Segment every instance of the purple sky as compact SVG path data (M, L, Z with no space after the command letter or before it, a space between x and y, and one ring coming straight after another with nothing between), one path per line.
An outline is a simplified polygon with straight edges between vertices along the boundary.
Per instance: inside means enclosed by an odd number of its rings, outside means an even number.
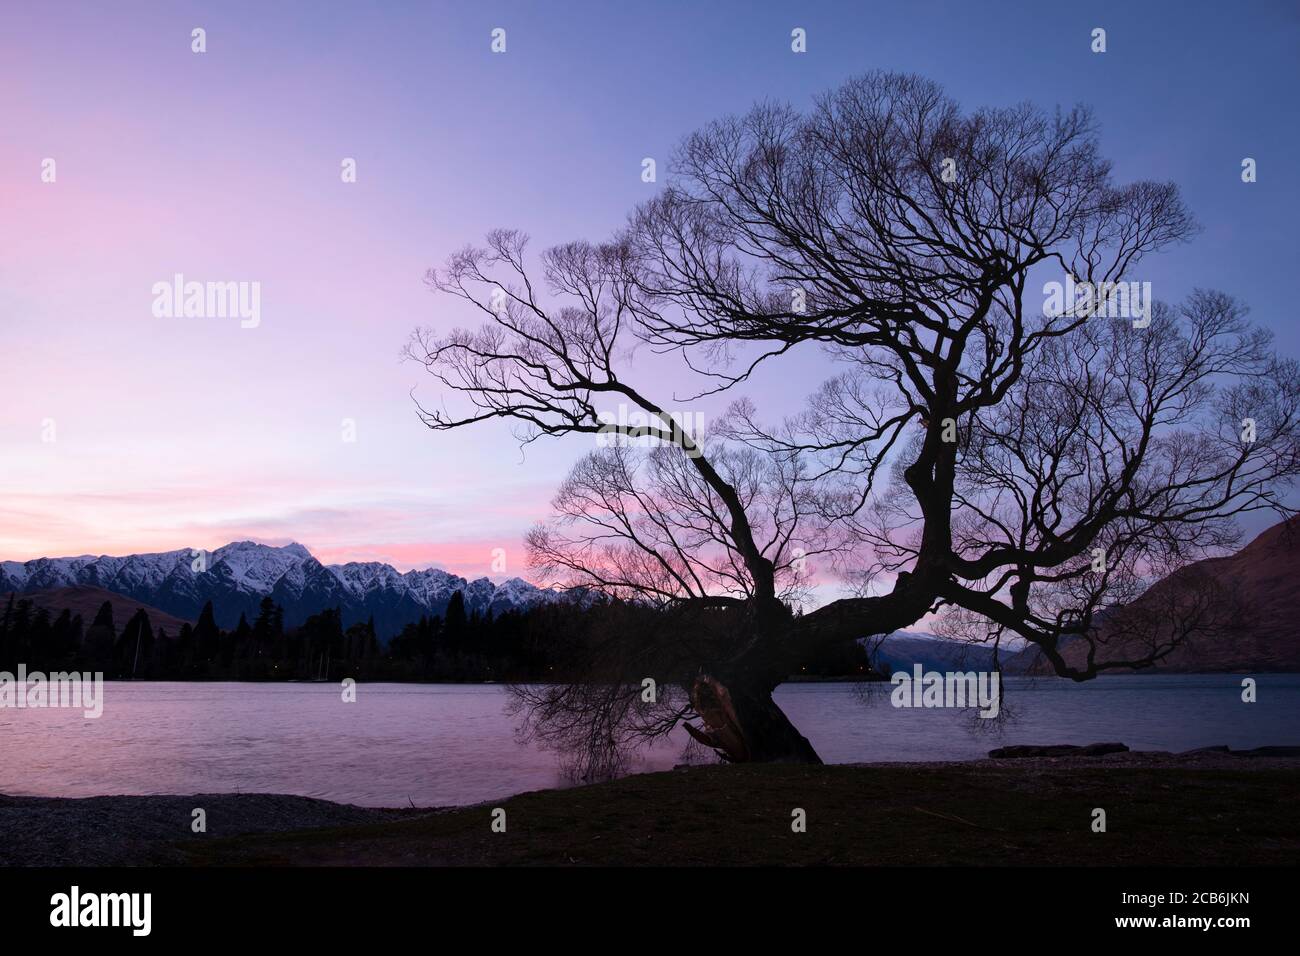
M432 402L438 393L398 352L415 325L449 328L471 316L423 287L423 271L494 226L521 227L538 247L574 238L604 238L654 186L640 182L642 157L666 162L673 142L703 122L766 97L807 104L812 95L870 67L916 71L942 82L965 106L1091 102L1119 178L1175 179L1205 229L1193 244L1165 254L1143 271L1159 298L1176 299L1198 284L1241 296L1289 354L1300 354L1292 304L1300 210L1300 133L1294 120L1300 21L1295 4L559 3L532 1L506 4L220 3L31 4L0 14L0 369L0 559L217 546L235 538L303 542L324 560L372 559L485 574L495 547L507 549L507 575L525 572L520 541L571 462L590 447L581 439L533 444L523 455L503 425L435 435L418 424L409 390ZM245 330L235 318L155 318L152 287L179 272L191 279L261 283L261 324ZM763 374L746 390L771 417L791 410L831 369L812 352ZM808 30L808 53L790 53L791 28ZM1259 182L1240 182L1242 157L1258 159ZM1093 27L1108 29L1108 53L1089 52ZM507 29L507 53L489 51L492 28ZM191 53L192 28L207 29L207 53ZM340 182L343 158L357 159L358 182ZM44 158L57 161L57 182L40 181ZM343 442L343 419L355 421L356 442Z

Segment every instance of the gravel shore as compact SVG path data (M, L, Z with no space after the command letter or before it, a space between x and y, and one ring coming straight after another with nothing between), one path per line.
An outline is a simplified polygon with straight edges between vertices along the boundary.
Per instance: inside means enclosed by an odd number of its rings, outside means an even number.
M384 822L410 815L411 811L365 808L292 795L270 794L202 794L187 796L105 796L79 799L0 796L0 865L62 866L66 865L99 866L184 863L188 858L183 845L206 839ZM206 811L206 834L192 831L193 811L198 807Z
M39 866L186 865L196 863L465 863L496 856L514 839L483 843L485 808L365 808L298 796L273 794L204 794L189 796L108 796L78 799L0 796L0 865ZM680 800L739 802L767 800L779 808L793 799L805 803L808 786L841 788L843 800L867 799L863 809L880 812L896 800L912 825L944 826L944 814L965 824L983 808L975 793L1017 793L1017 799L1059 798L1070 792L1110 796L1117 804L1182 791L1188 783L1226 801L1225 810L1240 800L1257 807L1261 796L1300 778L1300 757L1241 756L1218 749L1179 754L1133 751L1093 756L1038 756L958 762L878 763L822 767L692 767L567 790L539 791L495 803L539 807L538 812L574 820L565 827L579 830L591 820L594 841L617 836L599 822L601 811L611 811L608 826L624 830L629 841L638 824L623 821L618 806L674 816ZM538 863L537 852L567 862L571 852L528 843L525 860ZM1296 844L1288 825L1262 845L1279 848ZM206 833L191 831L194 809L206 812ZM950 806L923 806L941 792L957 801ZM982 829L1002 829L996 815L986 824L969 823ZM663 846L671 824L654 830ZM1044 827L1051 830L1051 810L1045 807ZM777 793L789 788L789 800Z

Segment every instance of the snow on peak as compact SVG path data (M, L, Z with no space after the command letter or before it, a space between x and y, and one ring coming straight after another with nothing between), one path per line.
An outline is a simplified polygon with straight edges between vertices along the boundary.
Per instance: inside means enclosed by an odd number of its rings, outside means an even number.
M378 590L393 590L400 591L405 589L403 576L388 564L377 562L350 562L342 565L330 565L325 568L334 575L348 592L360 598L371 592Z
M276 547L249 541L240 541L226 545L212 553L212 568L224 567L239 587L256 592L269 592L276 582L291 568L310 558L310 554L302 545L292 544L282 547Z
M383 562L354 562L323 567L301 543L274 546L247 540L233 542L206 554L205 564L194 559L205 552L188 548L158 553L141 553L118 557L103 555L0 562L0 589L29 591L77 585L94 585L128 595L146 602L219 598L224 590L244 595L270 595L278 585L285 594L298 598L309 592L321 600L337 600L337 596L321 597L322 590L334 596L341 590L353 604L364 607L390 606L405 600L439 613L457 590L462 592L468 606L475 608L529 607L543 601L563 597L559 592L541 589L516 576L497 584L487 577L470 580L433 566L401 573Z

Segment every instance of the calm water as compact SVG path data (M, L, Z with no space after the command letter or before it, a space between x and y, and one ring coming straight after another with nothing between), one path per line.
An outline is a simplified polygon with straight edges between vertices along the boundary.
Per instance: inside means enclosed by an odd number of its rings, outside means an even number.
M80 711L0 709L0 793L72 796L209 792L283 792L374 806L465 804L566 783L554 755L516 741L513 720L503 712L508 695L500 686L360 684L357 703L342 705L337 684L108 683L103 717L85 720ZM1180 750L1224 744L1237 748L1300 743L1300 674L1258 676L1258 703L1240 702L1240 675L1211 675L1104 678L1082 685L1059 681L1008 679L1004 707L1014 715L995 727L964 712L891 708L888 685L793 684L778 689L778 701L828 762L970 759L994 747L1018 743L1084 743L1119 740L1135 749ZM674 740L644 755L639 770L667 769L679 761L683 740Z

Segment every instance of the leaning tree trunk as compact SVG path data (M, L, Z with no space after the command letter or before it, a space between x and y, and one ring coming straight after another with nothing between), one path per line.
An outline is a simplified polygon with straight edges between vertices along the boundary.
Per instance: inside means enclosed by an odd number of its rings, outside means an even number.
M809 742L795 727L772 699L773 687L764 682L734 678L725 680L711 675L700 675L693 683L690 694L693 708L704 724L703 728L685 725L692 737L715 750L729 762L775 762L821 764L821 759Z

